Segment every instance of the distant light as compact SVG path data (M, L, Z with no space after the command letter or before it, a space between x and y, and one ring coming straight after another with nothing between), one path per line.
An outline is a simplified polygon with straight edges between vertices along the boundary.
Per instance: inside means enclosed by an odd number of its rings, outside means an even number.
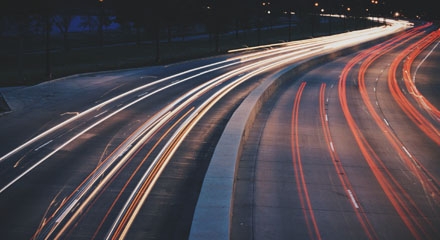
M271 14L271 11L269 10L268 9L267 14Z
M323 13L325 10L323 9L319 10Z
M400 13L399 12L395 12L394 15L394 17L399 17L400 15Z

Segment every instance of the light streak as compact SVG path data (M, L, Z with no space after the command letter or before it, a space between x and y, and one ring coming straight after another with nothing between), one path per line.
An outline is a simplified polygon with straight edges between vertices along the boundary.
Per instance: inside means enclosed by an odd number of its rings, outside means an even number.
M407 51L403 51L392 63L389 71L388 80L388 85L391 91L392 95L400 107L406 114L419 128L427 136L438 145L440 146L440 131L434 126L424 117L420 113L409 101L404 95L400 89L396 77L396 72L399 64L407 53ZM404 81L407 83L412 81Z
M440 41L438 41L426 56L422 60L417 66L411 82L411 66L413 62L419 54L431 44L436 41L440 38L440 30L436 30L438 31L433 32L427 36L416 45L414 45L411 53L408 57L408 60L404 62L403 73L405 86L410 93L413 98L435 121L440 122L440 110L435 106L427 99L420 93L415 84L416 74L419 68L424 62L432 53L438 45Z
M366 105L378 125L383 126L377 115L369 102L364 83L363 78L366 66L370 64L373 59L377 58L377 54L373 55L375 49L379 49L383 53L384 49L376 47L362 53L358 55L349 62L344 69L339 82L339 97L343 112L349 126L362 153L371 170L384 192L396 211L415 239L423 239L422 235L426 235L426 227L430 226L429 222L425 222L425 218L420 219L415 217L412 209L417 212L417 214L423 215L408 194L391 174L385 165L380 159L370 145L361 132L349 110L346 97L346 84L348 73L355 64L365 58L370 54L372 55L363 64L359 73L359 89ZM387 137L392 145L395 146L395 141L392 141L392 135L386 134ZM410 38L410 34L405 34L406 38ZM400 151L400 148L395 148L396 150ZM385 133L389 133L389 131L384 131Z
M309 236L312 239L321 239L321 237L311 203L305 179L304 172L302 166L301 156L300 152L298 134L298 123L299 107L302 94L306 85L306 82L302 82L298 90L294 101L294 105L292 111L291 136L291 144L292 158L295 176L295 180L297 185L297 189L300 200L301 206L307 227Z

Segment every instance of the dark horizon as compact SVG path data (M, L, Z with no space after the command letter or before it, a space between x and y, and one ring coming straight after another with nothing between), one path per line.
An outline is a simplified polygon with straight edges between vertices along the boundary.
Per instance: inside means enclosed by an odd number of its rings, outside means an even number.
M1 16L5 16L19 14L35 14L42 13L46 11L60 12L67 12L96 11L103 7L116 13L125 9L133 11L134 13L151 9L157 10L157 13L161 13L186 10L187 15L206 10L206 8L223 10L231 14L235 10L239 10L243 14L248 14L255 11L256 8L272 8L271 12L275 14L288 10L292 10L298 12L312 13L321 8L334 13L344 13L349 7L352 14L363 15L374 12L379 13L387 17L398 11L404 16L410 18L420 17L428 19L438 19L439 15L435 8L432 0L407 1L391 0L323 0L319 1L303 0L296 1L288 0L242 0L238 1L224 0L220 1L212 0L186 0L182 1L176 0L149 1L135 0L96 0L92 1L82 0L75 1L59 0L40 0L36 1L28 0L23 1L5 0L0 5L0 12ZM317 2L319 6L314 6Z

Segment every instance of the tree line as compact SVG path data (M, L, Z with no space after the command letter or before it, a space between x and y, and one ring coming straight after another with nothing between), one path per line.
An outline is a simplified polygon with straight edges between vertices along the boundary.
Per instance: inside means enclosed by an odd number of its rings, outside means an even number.
M316 22L315 17L321 12L362 17L371 15L388 17L396 8L388 3L396 0L380 0L376 1L366 0L322 0L318 1L306 0L104 0L21 0L2 0L0 4L0 34L11 33L16 35L19 43L37 31L44 36L46 47L46 74L50 79L50 51L51 31L55 26L64 37L64 50L69 52L69 27L74 16L93 16L90 20L95 22L99 45L102 46L104 42L104 29L112 20L121 25L130 25L137 33L148 32L156 46L156 60L160 60L160 49L161 33L168 32L168 38L171 38L171 29L183 29L196 24L203 25L215 43L217 52L219 48L219 36L226 31L254 28L258 30L272 19L284 16L290 17L292 12L302 21ZM138 43L142 40L139 33L134 41Z
M252 26L258 28L264 20L263 17L269 14L274 18L292 12L303 18L308 15L320 13L321 9L327 13L340 14L364 17L369 15L391 17L393 13L399 11L409 17L420 17L432 15L434 11L433 6L429 6L429 0L409 1L387 0L95 0L94 0L2 0L0 4L0 12L3 22L0 26L0 34L12 27L17 34L30 31L30 25L37 21L41 28L56 26L67 38L72 17L76 15L97 16L97 31L102 32L103 27L110 23L109 16L115 17L114 21L121 24L131 24L135 29L147 31L158 37L158 31L173 27L182 27L193 24L204 24L209 32L214 35L228 30L232 26L236 29Z

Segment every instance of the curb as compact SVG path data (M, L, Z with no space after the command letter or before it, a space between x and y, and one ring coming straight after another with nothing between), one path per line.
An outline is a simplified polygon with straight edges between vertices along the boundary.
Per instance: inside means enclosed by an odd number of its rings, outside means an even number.
M0 93L0 116L2 116L2 115L10 112L11 110L10 106L9 105L4 97L2 93Z

